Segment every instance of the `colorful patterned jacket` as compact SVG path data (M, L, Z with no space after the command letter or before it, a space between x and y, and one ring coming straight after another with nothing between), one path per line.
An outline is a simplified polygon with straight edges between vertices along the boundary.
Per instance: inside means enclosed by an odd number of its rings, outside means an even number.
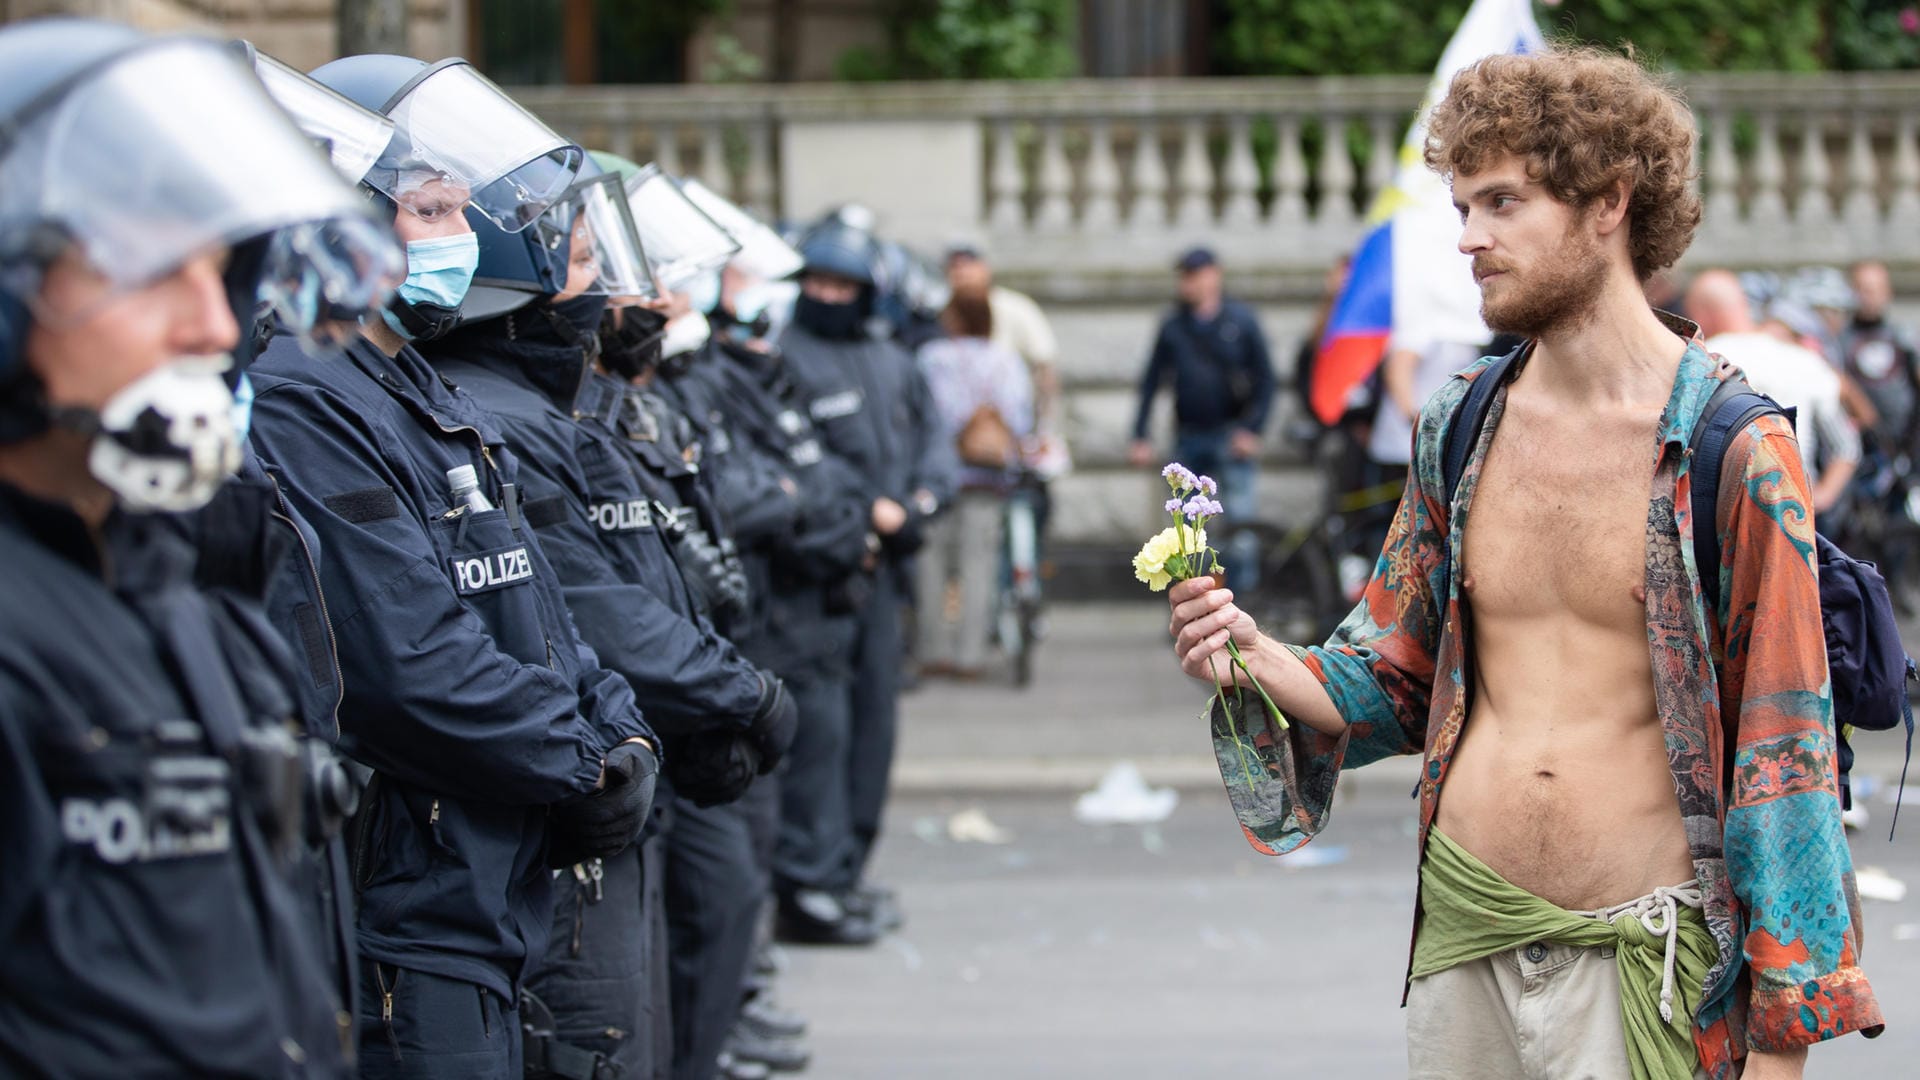
M1722 473L1720 611L1707 612L1693 558L1687 444L1725 368L1696 342L1693 325L1671 319L1669 326L1690 340L1661 420L1647 523L1646 614L1656 699L1691 853L1719 957L1707 976L1694 1031L1702 1065L1714 1080L1726 1080L1747 1049L1780 1050L1884 1025L1858 957L1860 922L1851 859L1840 818L1830 697L1807 490L1791 425L1777 414L1756 420L1728 448ZM1415 437L1415 467L1364 598L1323 648L1289 647L1322 683L1348 726L1335 737L1298 724L1279 734L1259 708L1244 709L1236 730L1214 715L1216 750L1235 810L1252 845L1281 855L1309 841L1326 826L1339 771L1393 756L1425 753L1419 792L1421 853L1466 719L1468 643L1453 632L1462 622L1459 559L1480 468L1504 411L1506 390L1498 391L1451 508L1443 504L1442 445L1469 383L1493 362L1489 357L1456 376L1425 405Z

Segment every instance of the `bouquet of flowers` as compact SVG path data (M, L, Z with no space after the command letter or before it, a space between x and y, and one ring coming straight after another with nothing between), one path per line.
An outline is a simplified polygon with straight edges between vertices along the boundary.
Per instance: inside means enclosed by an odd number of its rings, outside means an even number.
M1217 550L1208 545L1205 523L1224 512L1220 503L1213 498L1218 492L1217 483L1209 477L1196 474L1177 462L1168 464L1162 473L1173 495L1163 506L1174 524L1147 540L1133 560L1136 577L1156 592L1165 590L1172 583L1203 576L1214 576L1217 585L1224 585L1225 572ZM1229 638L1226 645L1232 663L1245 677L1245 681L1257 693L1278 729L1285 730L1289 723L1267 693L1252 676L1236 644ZM1214 679L1217 703L1225 717L1233 716L1224 685L1215 670ZM1244 751L1239 756L1250 789L1255 782ZM1236 686L1235 698L1242 696Z

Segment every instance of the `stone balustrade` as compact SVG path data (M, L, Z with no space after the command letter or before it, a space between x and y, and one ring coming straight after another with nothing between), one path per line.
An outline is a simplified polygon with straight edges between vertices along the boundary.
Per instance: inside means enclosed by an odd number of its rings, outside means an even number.
M959 233L985 237L1008 272L1050 280L1041 290L1064 297L1127 294L1138 271L1160 271L1171 251L1191 243L1209 243L1235 266L1300 286L1360 236L1368 206L1396 170L1403 132L1426 85L1422 78L1366 78L684 87L536 88L515 93L562 130L595 145L693 174L763 212L802 218L849 199L872 206L893 234L932 247ZM1920 75L1830 74L1691 75L1682 82L1702 131L1700 187L1708 209L1692 260L1757 265L1827 262L1868 255L1910 262L1920 221Z
M1362 236L1369 203L1394 176L1404 130L1426 86L1420 77L955 84L538 89L514 92L530 107L584 143L689 173L763 212L802 220L845 200L872 206L887 232L931 252L958 234L986 240L1001 277L1043 300L1061 343L1067 434L1078 468L1055 487L1057 540L1088 558L1086 580L1124 582L1122 553L1154 526L1162 492L1154 475L1123 465L1141 371L1158 312L1170 300L1174 254L1195 242L1213 246L1225 261L1234 293L1256 302L1283 376L1309 325L1323 270ZM1888 259L1904 292L1920 284L1920 75L1690 75L1683 82L1702 134L1699 183L1707 212L1686 265L1793 266L1875 256ZM1290 411L1283 391L1260 484L1262 516L1289 521L1319 505L1318 482L1280 433ZM1150 427L1164 446L1170 424L1164 397Z

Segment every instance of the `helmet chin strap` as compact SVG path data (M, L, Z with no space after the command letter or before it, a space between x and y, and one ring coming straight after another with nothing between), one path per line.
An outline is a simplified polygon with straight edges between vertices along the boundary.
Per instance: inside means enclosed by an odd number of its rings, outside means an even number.
M427 341L443 337L457 326L459 319L459 308L430 303L417 303L404 300L396 294L389 302L385 310L393 315L408 339L413 342Z
M601 335L603 346L601 357L603 365L611 372L629 380L640 377L657 366L665 333L666 320L653 313L638 315L639 309L628 309L623 326L609 328L608 321L603 321ZM651 329L643 328L646 322L655 322ZM610 309L607 318L613 317Z
M591 331L582 332L573 322L554 310L552 304L543 302L535 306L562 341L573 347L580 348L589 363L597 362L602 353L602 343L598 334Z

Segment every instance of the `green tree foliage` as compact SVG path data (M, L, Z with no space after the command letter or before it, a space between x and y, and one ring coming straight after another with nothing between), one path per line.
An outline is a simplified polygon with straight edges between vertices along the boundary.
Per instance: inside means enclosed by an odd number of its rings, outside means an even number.
M1920 4L1913 0L1836 0L1831 11L1833 66L1847 70L1903 69L1920 68Z
M857 47L842 55L836 67L841 77L849 79L1037 79L1067 77L1076 72L1075 29L1076 0L892 0L884 6L890 41L884 49Z
M1220 0L1216 3L1215 70L1228 75L1297 75L1378 74L1430 72L1468 6L1468 0Z
M1679 71L1866 69L1920 66L1920 0L1566 0L1558 5L1535 4L1537 18L1551 40L1592 43L1615 48L1629 45L1650 64ZM1467 0L1215 0L1215 69L1223 74L1321 75L1430 72L1468 5Z
M1630 43L1643 60L1660 67L1676 70L1715 71L1758 70L1787 71L1819 70L1823 65L1824 28L1821 17L1822 0L1568 0L1557 9L1541 9L1543 28L1551 36L1619 48Z

